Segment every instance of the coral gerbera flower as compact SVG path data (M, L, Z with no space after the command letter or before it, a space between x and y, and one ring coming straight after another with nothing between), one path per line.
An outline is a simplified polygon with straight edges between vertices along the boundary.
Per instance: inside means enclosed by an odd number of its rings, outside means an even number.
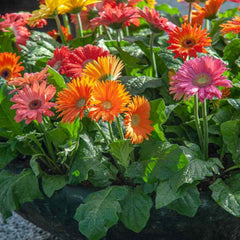
M24 70L24 67L20 65L23 62L19 62L19 56L16 56L16 53L12 53L4 52L2 53L0 53L0 77L4 78L5 80L10 81L12 78L21 76L20 71Z
M15 103L11 108L12 109L17 109L15 118L14 118L16 122L19 122L25 119L26 124L29 124L31 121L36 120L40 123L42 122L42 115L49 116L53 116L54 114L53 112L49 110L50 108L55 106L55 103L49 102L53 97L55 95L56 91L55 87L52 85L46 86L46 80L39 84L36 80L31 86L27 85L26 84L22 90L18 90L18 93L11 98L10 100Z
M230 32L232 32L236 34L238 34L240 31L240 16L236 16L236 17L231 20L232 21L227 21L227 22L219 26L223 28L221 30L220 32L224 35Z
M116 81L109 81L107 80L103 82L97 82L93 89L92 95L92 99L90 103L89 117L93 120L98 121L101 117L102 121L108 121L110 122L115 121L115 117L116 117L124 111L126 110L126 106L129 102L130 100L130 96L128 92L126 90L124 85Z
M99 0L59 0L58 13L61 14L71 13L75 14L80 13L82 9L83 9L87 6L91 4L97 3L101 1Z
M211 44L211 39L206 31L206 29L201 30L201 26L198 27L196 23L192 28L191 23L185 23L181 25L181 29L180 27L176 27L173 31L169 33L169 39L167 42L171 44L167 49L172 50L173 53L175 53L175 58L179 57L185 60L186 60L187 56L193 57L197 57L197 53L200 52L205 53L207 52L204 47L212 45Z
M206 98L211 100L215 97L221 99L222 93L216 86L221 86L231 88L231 81L226 79L228 78L222 74L227 70L226 66L221 59L214 58L207 55L200 58L195 58L185 62L180 68L176 74L176 75L172 77L173 81L174 82L170 82L171 87L170 88L170 93L172 94L174 93L178 95L183 93L188 96L192 96L198 94L199 99L202 103Z
M135 96L132 101L128 106L128 110L125 114L125 116L124 123L126 127L126 131L125 138L131 138L131 142L135 144L137 144L142 143L144 139L148 139L148 137L154 129L151 125L152 122L153 121L149 120L150 114L150 105L146 98L145 97Z
M57 104L56 108L58 109L57 112L61 112L59 116L57 117L62 117L63 115L62 122L74 122L74 121L78 116L78 114L81 120L84 114L84 110L88 109L90 101L91 94L93 86L93 82L88 78L87 77L83 77L82 79L78 78L74 79L69 83L67 84L68 88L63 89L62 91L58 93L58 95L56 103Z
M158 33L162 31L165 31L169 33L171 31L176 27L176 25L170 22L169 22L167 18L161 17L159 16L159 12L154 9L155 8L149 9L148 7L144 7L144 10L139 9L138 11L139 15L147 21L151 30L154 32Z
M98 57L102 56L106 56L109 55L109 52L104 50L104 49L97 46L91 45L89 44L83 47L79 47L75 49L69 54L68 58L65 59L63 63L63 67L66 75L69 77L78 78L76 77L81 77L82 73L82 70L86 65L88 63L98 59Z
M93 25L98 26L104 25L106 27L108 26L114 29L120 29L125 26L123 25L129 26L131 22L132 23L137 26L139 26L139 17L135 8L129 7L124 3L121 3L117 4L105 4L101 12L99 12L99 16L101 16L95 18L90 21Z
M47 79L48 74L47 73L48 69L46 66L42 71L33 73L24 73L24 76L22 77L16 77L8 81L8 85L17 86L24 86L26 84L30 85L34 83L33 82L37 81L38 82L46 81Z
M116 80L121 77L121 70L123 69L124 65L122 61L118 58L115 56L110 55L112 56L100 57L96 60L98 61L93 61L92 63L88 63L84 69L83 70L83 75L85 75L91 78L96 81L112 80Z
M66 46L62 46L61 48L57 47L53 52L53 57L52 59L47 61L47 64L51 67L53 68L61 74L65 74L65 72L63 66L63 61L68 57L70 53L70 49Z

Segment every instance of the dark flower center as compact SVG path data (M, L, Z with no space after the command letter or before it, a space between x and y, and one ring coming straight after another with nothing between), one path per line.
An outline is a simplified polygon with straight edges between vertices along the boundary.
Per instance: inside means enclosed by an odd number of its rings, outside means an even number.
M132 124L134 126L138 126L139 122L140 122L140 118L138 114L133 114L131 118Z
M196 46L196 41L195 40L190 38L190 40L188 37L186 40L185 38L182 42L182 47L187 48L192 48L195 44Z
M30 111L31 110L35 110L40 108L42 104L42 102L38 99L31 101L28 106L29 106Z
M2 78L7 79L10 77L11 73L12 72L8 69L3 69L0 75Z
M200 75L199 73L193 81L193 84L196 86L200 87L204 87L210 85L212 80L210 76L208 74L202 73Z

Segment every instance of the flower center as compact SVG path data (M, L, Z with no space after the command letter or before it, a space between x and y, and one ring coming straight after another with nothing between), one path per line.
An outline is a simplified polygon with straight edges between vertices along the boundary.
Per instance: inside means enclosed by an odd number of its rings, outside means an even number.
M195 79L193 80L193 84L196 86L200 87L204 87L210 84L212 79L211 78L208 74L202 74L204 73L197 75Z
M10 69L3 69L0 75L2 78L7 79L10 77L11 73Z
M131 118L132 125L134 126L138 126L139 122L140 122L140 118L138 114L133 114Z
M196 42L195 39L189 38L187 38L183 40L182 43L182 47L185 48L192 48L195 44L196 46Z
M80 98L76 103L76 107L80 109L81 108L86 104L86 99L84 98Z
M61 62L60 60L56 62L53 67L56 71L59 71L62 64L62 60Z
M42 102L38 99L31 101L28 106L30 110L35 110L40 108L42 104Z
M112 108L112 103L109 101L107 101L103 103L103 108L109 110Z

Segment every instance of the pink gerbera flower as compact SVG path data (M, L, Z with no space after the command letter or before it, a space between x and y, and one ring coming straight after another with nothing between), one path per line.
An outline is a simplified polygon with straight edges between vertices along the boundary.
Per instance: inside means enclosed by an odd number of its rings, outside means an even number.
M175 94L174 99L176 99L180 96L186 94L186 96L192 96L198 94L199 99L202 103L206 98L211 100L215 97L221 99L222 93L216 86L221 86L231 88L231 81L226 79L228 78L222 74L227 70L226 66L221 59L214 58L207 55L200 58L196 58L185 62L180 68L176 74L176 75L172 77L173 82L170 82L171 87L170 88L170 93Z
M83 47L79 47L73 50L69 55L63 62L63 66L66 76L74 78L81 77L82 70L86 65L88 63L98 59L98 57L104 57L110 54L109 52L104 50L100 47L88 44L89 45L87 45Z
M17 109L15 118L14 118L16 122L19 122L25 119L27 125L28 124L32 121L37 120L40 124L42 121L42 114L46 116L53 116L54 114L53 112L49 110L50 108L55 106L57 104L50 102L49 102L52 98L55 95L56 91L55 87L52 85L46 86L46 82L44 80L40 85L36 80L31 86L27 85L26 84L22 90L18 90L18 93L11 98L11 101L15 103L11 108L12 109Z
M68 57L70 53L70 49L66 46L62 46L61 48L57 47L53 52L53 57L52 59L47 61L47 64L51 67L53 68L61 74L65 74L65 72L63 66L63 60L67 58Z
M154 32L158 33L162 31L166 31L168 33L172 31L177 26L168 20L167 18L161 17L159 16L159 12L157 12L154 8L150 9L148 7L144 7L144 10L139 9L138 11L139 15L147 21L151 30Z

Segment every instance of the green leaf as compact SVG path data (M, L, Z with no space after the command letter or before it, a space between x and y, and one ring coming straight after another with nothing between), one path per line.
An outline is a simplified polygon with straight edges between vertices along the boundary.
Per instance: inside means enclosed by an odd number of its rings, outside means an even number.
M153 205L151 197L142 193L135 188L136 189L130 189L123 202L121 202L122 210L120 217L121 222L122 221L126 228L138 233L139 232L145 227L150 216L150 211Z
M240 163L240 120L237 119L237 120L228 121L221 124L221 131L223 138L224 142L227 146L228 150L232 153L234 162L238 164Z
M66 176L58 175L49 175L46 174L42 175L42 185L44 193L50 198L53 194L56 191L61 189L65 186L67 182L66 181Z
M169 208L175 210L179 213L190 217L193 217L196 213L198 209L198 208L201 204L201 202L199 196L200 195L197 189L198 188L194 186L194 187L189 188L186 193L183 197L176 200L168 205Z
M79 228L80 232L86 236L90 240L97 240L103 238L106 234L109 228L116 224L119 219L119 215L121 211L121 207L119 201L124 199L128 189L123 186L112 186L103 190L90 194L85 201L85 203L80 205L77 209L76 213L74 217L79 223Z
M57 92L61 91L64 88L66 88L66 84L63 77L54 69L49 66L48 67L48 71L49 75L47 77L48 83L51 84L56 87Z
M168 4L162 4L157 6L154 8L158 11L163 11L169 14L173 15L177 14L181 14L181 12L177 9L179 8L173 7L172 7Z
M130 154L134 149L131 144L131 141L129 140L119 140L109 144L110 148L109 150L111 154L112 154L114 158L116 158L118 163L124 167L127 168L129 164L130 158Z
M2 169L6 167L6 165L17 157L17 153L11 150L10 145L8 143L4 142L0 142L0 169Z
M240 190L239 192L240 186L240 175L238 174L232 176L225 182L221 179L217 179L211 186L210 184L210 188L212 191L212 198L223 208L228 212L234 215L235 216L240 217Z
M33 201L34 199L38 199L43 197L42 194L39 189L38 182L37 178L36 178L31 170L27 170L22 172L18 175L14 175L6 171L2 171L0 174L0 210L3 218L5 219L11 216L13 211L19 208L23 203Z

